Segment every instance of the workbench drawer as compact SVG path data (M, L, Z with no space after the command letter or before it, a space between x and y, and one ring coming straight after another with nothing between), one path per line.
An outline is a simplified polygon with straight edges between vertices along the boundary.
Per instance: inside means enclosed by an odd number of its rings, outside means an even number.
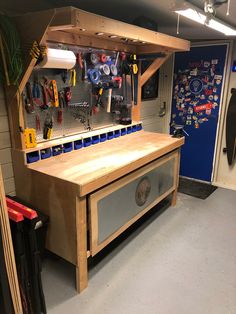
M177 151L154 161L143 167L127 175L121 179L103 188L89 196L90 233L90 248L92 257L97 253L127 228L155 205L163 199L169 194L174 191L177 185L179 156Z

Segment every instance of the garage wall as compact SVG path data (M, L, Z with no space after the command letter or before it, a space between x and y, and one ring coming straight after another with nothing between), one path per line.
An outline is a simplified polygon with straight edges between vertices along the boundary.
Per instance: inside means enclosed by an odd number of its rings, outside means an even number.
M2 170L4 182L5 190L7 194L14 194L15 188L13 173L11 154L11 145L9 129L8 120L5 103L5 99L2 85L0 85L0 162Z
M141 120L143 123L144 130L146 131L162 133L169 133L169 126L171 106L172 97L173 67L173 62L174 58L172 55L163 65L160 69L159 78L159 85L158 98L148 101L143 101L141 105ZM160 110L164 102L166 103L166 112L165 116L161 117L159 115Z
M236 60L236 41L234 41L232 47L232 51L230 55L229 63L227 67L228 71L228 76L229 80L228 85L226 81L225 95L224 100L224 109L221 114L221 124L219 128L219 134L218 132L219 137L218 150L216 154L215 163L215 168L214 183L218 186L229 188L236 190L236 161L232 167L229 167L227 160L227 155L223 152L223 148L226 147L226 141L225 126L227 110L231 95L231 88L236 88L236 73L231 71L232 64L233 60ZM235 124L236 122L236 116L235 118Z

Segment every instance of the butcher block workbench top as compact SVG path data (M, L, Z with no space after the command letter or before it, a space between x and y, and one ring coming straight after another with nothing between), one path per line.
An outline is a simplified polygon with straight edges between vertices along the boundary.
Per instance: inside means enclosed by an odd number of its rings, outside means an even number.
M184 142L184 138L174 138L169 135L142 131L121 137L85 148L44 160L28 165L29 169L70 182L77 184L79 188L79 195L83 196L93 191L150 162L180 147Z

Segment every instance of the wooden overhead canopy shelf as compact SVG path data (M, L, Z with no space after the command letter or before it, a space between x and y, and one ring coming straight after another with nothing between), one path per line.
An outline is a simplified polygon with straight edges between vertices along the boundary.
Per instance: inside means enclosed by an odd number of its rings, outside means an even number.
M30 57L30 50L35 39L40 44L46 44L53 42L116 51L121 51L138 54L159 54L153 62L143 74L139 70L138 81L138 98L137 105L132 107L132 117L134 121L140 121L141 88L145 83L161 66L169 57L172 53L180 51L189 51L191 42L177 38L112 19L94 14L72 7L65 7L44 11L29 13L15 17L15 22L20 34L25 66L23 74L18 87L12 86L6 90L9 113L9 119L11 132L12 146L19 149L25 149L24 136L19 130L25 128L23 109L20 100L20 96L24 89L26 84L30 77L34 68L36 61ZM161 57L159 53L163 53Z
M24 56L29 60L26 60L26 72L20 85L20 91L22 91L30 75L35 64L35 61L29 58L29 50L34 40L37 40L40 44L48 42L58 42L68 44L112 50L117 50L140 54L157 53L161 52L170 53L181 51L188 51L190 48L190 42L185 40L136 26L84 11L74 7L64 7L50 10L24 14L15 18L16 23L22 39L22 45Z
M164 51L188 51L190 46L188 41L139 27L139 26L132 25L88 12L72 7L67 7L65 8L56 9L55 15L48 28L48 39L55 39L55 32L63 32L62 36L72 36L76 37L79 36L79 40L83 41L86 37L90 37L90 41L108 40L114 47L117 43L123 45L128 46L131 51L138 53L146 53Z

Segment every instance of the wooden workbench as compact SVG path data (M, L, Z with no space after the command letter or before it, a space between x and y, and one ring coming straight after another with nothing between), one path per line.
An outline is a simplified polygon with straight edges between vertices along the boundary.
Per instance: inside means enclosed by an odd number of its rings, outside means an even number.
M184 143L184 138L178 139L165 134L158 134L141 131L129 135L94 145L85 149L64 154L28 165L24 165L24 151L13 150L13 159L17 178L22 178L16 181L17 196L38 208L50 217L50 223L47 241L47 248L75 265L77 270L77 288L80 293L87 285L87 256L93 256L145 213L168 195L173 194L172 204L175 205L178 182L179 162L179 148ZM109 195L113 195L114 199L119 196L121 189L126 186L132 191L133 187L128 187L143 178L147 178L148 174L158 169L170 160L170 167L166 164L170 170L161 170L154 179L160 187L167 180L163 175L164 171L169 171L168 178L171 174L171 184L151 200L141 206L126 205L136 207L134 212L131 211L126 221L121 221L118 228L116 222L112 222L112 209L115 205L112 200L109 218L114 226L114 230L101 231L109 234L100 235L99 226L106 229L112 227L102 225L106 219L107 212L102 212L98 207L98 202L109 197L106 201L110 202ZM128 215L130 208L120 210L120 215ZM103 222L99 221L99 214L104 216ZM89 242L87 245L87 231L89 235ZM98 236L103 238L99 243ZM114 219L120 219L118 214ZM117 207L115 216L119 212ZM152 191L156 190L152 186Z
M80 293L87 285L87 259L89 255L93 256L150 209L168 195L173 194L172 204L175 204L178 181L179 163L179 150L184 140L172 138L168 135L148 133L141 131L91 146L56 156L30 164L26 162L29 149L26 144L23 132L27 127L24 108L22 101L22 94L28 81L32 74L37 60L31 57L30 50L35 39L40 45L61 44L93 48L138 55L154 55L150 65L143 73L138 72L137 104L132 106L132 121L140 122L141 94L142 87L147 81L174 52L190 50L190 42L146 29L90 13L71 7L64 7L40 12L36 12L15 17L15 22L20 34L25 66L19 84L15 86L6 87L7 104L12 145L13 149L12 154L17 196L48 215L50 219L47 241L47 248L75 265L77 270L77 289ZM29 151L39 154L43 148L49 148L69 142L73 145L75 137L79 139L81 135L79 128L76 133L39 143ZM137 65L141 69L141 60ZM89 241L87 244L87 233Z

